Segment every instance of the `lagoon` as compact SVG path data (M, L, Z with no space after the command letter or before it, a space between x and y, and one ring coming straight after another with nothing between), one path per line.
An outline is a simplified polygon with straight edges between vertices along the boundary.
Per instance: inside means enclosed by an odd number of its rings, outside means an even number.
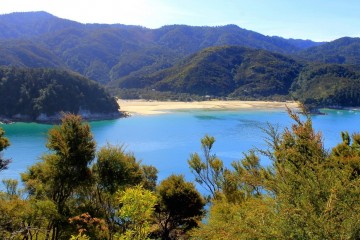
M216 140L212 151L229 166L231 162L242 158L243 153L254 147L263 148L267 147L264 141L265 134L260 128L266 127L267 123L278 125L280 130L290 126L292 121L284 110L263 111L259 110L231 110L223 111L188 110L184 111L174 111L166 114L152 115L140 115L115 120L99 121L90 123L93 134L99 148L107 144L122 145L144 163L154 165L159 171L159 181L173 173L178 174L184 174L188 180L194 180L187 163L190 153L201 152L200 139L206 134L214 136ZM40 156L48 150L45 148L47 131L53 126L44 124L28 123L16 123L8 125L0 125L6 132L6 136L11 140L11 145L4 153L4 157L13 159L8 169L0 173L0 179L11 178L20 179L20 173L26 171L27 167L39 161ZM317 115L312 117L314 128L323 133L325 147L329 149L341 141L340 132L347 131L351 133L359 131L360 121L360 110L330 110L326 109L322 111L327 115ZM269 160L262 158L262 165L270 165Z

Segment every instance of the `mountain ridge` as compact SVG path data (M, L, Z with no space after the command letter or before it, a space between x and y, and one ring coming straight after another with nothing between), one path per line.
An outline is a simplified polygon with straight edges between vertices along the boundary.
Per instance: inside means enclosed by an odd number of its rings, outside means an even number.
M4 15L0 15L0 65L27 67L43 67L60 69L75 72L94 80L108 87L114 95L140 97L145 93L149 96L184 96L190 99L196 96L212 95L218 97L256 100L261 99L283 100L294 99L309 103L314 106L354 104L360 104L356 91L360 90L359 84L360 60L360 39L345 37L326 43L319 43L309 40L289 39L273 36L267 36L232 25L213 27L203 26L169 25L155 29L119 24L84 24L56 17L45 12L33 12Z
M229 25L217 27L194 27L183 25L169 25L156 29L152 29L136 26L116 24L83 24L68 20L59 18L45 12L33 12L29 13L17 13L0 16L0 37L2 49L13 48L14 43L27 41L27 47L19 50L25 61L20 57L15 58L2 57L2 65L32 66L27 63L26 58L36 57L41 58L31 49L42 48L49 53L46 61L53 62L54 67L65 67L104 84L111 81L133 73L140 75L158 70L174 64L179 60L189 55L208 47L227 45L237 45L254 48L258 48L283 53L297 52L301 50L300 43L292 44L292 40L288 41L280 37L270 37L249 30L243 29L235 25ZM306 46L318 44L304 40ZM53 54L56 61L49 56ZM127 70L123 71L124 65Z

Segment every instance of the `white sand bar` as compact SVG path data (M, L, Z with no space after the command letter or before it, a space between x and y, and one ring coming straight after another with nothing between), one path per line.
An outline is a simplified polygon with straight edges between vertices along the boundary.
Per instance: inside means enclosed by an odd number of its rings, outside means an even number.
M138 114L143 115L160 114L169 113L173 111L180 110L242 110L240 109L249 110L270 110L268 111L286 109L286 106L293 109L298 107L298 102L283 102L261 101L221 101L215 100L195 102L182 102L160 101L136 100L125 100L119 99L118 102L121 111L124 111L130 114Z

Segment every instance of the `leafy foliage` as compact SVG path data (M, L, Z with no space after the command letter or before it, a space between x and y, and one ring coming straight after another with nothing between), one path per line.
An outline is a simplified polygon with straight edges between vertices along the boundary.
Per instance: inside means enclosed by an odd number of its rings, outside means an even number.
M49 219L49 223L47 227L47 234L51 233L54 238L59 238L68 224L68 220L70 212L69 204L69 200L76 190L89 184L91 180L91 174L89 166L95 155L95 142L90 131L89 125L83 124L80 116L68 114L63 117L61 125L49 130L47 148L53 152L42 156L42 161L29 168L27 172L21 175L30 197L42 201L51 201L56 208L57 213Z
M192 236L196 239L359 239L359 221L360 211L358 200L360 189L358 144L359 134L353 134L353 144L347 132L342 134L343 142L334 148L331 153L327 152L323 146L321 134L313 131L311 119L307 116L304 121L296 114L289 110L289 115L295 122L291 127L280 134L272 130L267 131L270 135L270 150L261 151L273 160L273 165L269 169L259 166L259 159L253 151L245 155L244 159L232 164L233 170L226 169L223 176L225 180L217 196L212 202L209 221L198 229L194 230Z
M10 143L8 139L9 138L4 137L5 133L5 132L1 127L0 129L0 171L7 169L7 165L10 163L10 159L4 159L1 152L7 148L9 145L10 147Z
M125 230L129 230L128 232L131 236L131 231L127 227L128 223L126 219L120 217L118 213L121 209L121 204L119 204L117 192L122 192L138 185L147 190L154 191L155 189L157 178L157 170L154 166L143 165L138 161L132 153L125 152L123 146L113 146L109 144L100 149L97 154L96 162L92 165L93 181L93 185L80 192L83 197L78 201L82 205L81 210L83 212L88 212L92 215L105 220L107 229L107 238L113 240L115 233L125 236Z
M107 228L104 220L99 218L93 217L88 213L83 213L83 214L70 218L69 219L70 224L76 225L76 227L79 233L77 236L73 236L69 239L93 239L98 237L105 238L106 238L107 232Z
M108 145L100 149L97 155L97 162L93 166L93 171L97 176L100 189L113 194L121 188L125 188L128 186L139 184L142 180L142 173L140 165L132 154L126 154L122 148L123 147L119 147Z
M200 156L196 153L190 155L190 159L187 161L190 167L195 176L195 181L204 186L205 189L211 193L211 197L215 198L223 183L224 167L222 161L213 154L211 154L211 150L213 145L215 141L215 138L207 135L201 139L201 144L204 157L203 161Z
M152 192L143 188L139 185L132 188L129 188L122 192L117 193L118 197L117 200L121 205L118 215L124 220L126 227L126 231L118 238L125 240L142 240L147 239L151 231L151 222L154 209L157 199L156 195Z
M26 238L53 239L114 239L115 235L131 239L136 236L141 240L153 230L154 218L153 213L157 197L155 193L157 177L157 170L154 166L143 165L137 160L132 153L126 153L122 147L107 145L101 148L96 155L96 161L90 168L90 163L95 159L95 144L88 124L83 123L80 116L69 114L63 116L61 125L55 126L49 131L47 145L49 153L43 155L41 161L30 167L22 176L25 187L22 191L17 189L17 180L3 180L6 192L0 191L0 236L5 239L22 236ZM146 214L146 222L144 222L145 216L140 214ZM132 205L138 200L138 205Z
M203 209L205 202L193 184L184 180L184 176L180 175L171 175L160 183L157 189L159 197L159 202L156 208L155 213L156 220L159 228L157 232L153 233L157 237L159 237L164 240L171 239L177 239L182 235L183 235L189 230L197 226L204 213Z
M266 130L269 148L264 150L258 149L244 153L243 159L233 162L228 169L211 151L216 139L207 135L201 140L203 157L196 153L191 155L189 163L199 183L208 187L211 193L208 219L203 222L205 201L196 190L194 184L186 181L182 175L171 175L156 185L157 171L154 167L140 164L131 153L126 153L122 147L108 145L99 150L96 161L90 169L89 165L95 156L95 145L88 125L81 122L81 117L73 115L65 115L62 124L53 128L49 133L47 146L51 152L42 156L42 161L32 166L22 176L26 189L18 190L16 180L8 179L2 180L6 191L0 191L0 238L8 239L148 239L263 239L360 239L360 206L358 202L360 193L360 134L341 133L342 142L329 151L324 150L321 134L313 130L311 118L299 116L289 109L288 113L295 123L280 133L273 126ZM266 168L260 165L259 152L272 160L272 166Z

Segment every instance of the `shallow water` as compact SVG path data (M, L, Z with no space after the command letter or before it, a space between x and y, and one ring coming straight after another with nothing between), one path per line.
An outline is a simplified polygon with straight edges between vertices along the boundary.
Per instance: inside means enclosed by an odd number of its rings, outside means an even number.
M261 128L266 127L267 123L278 125L280 130L291 125L292 121L285 111L180 111L159 115L137 116L114 120L92 122L91 127L98 149L107 143L123 145L144 163L153 165L159 169L159 180L163 179L173 173L178 174L184 174L188 180L194 179L187 164L190 153L201 151L200 144L200 139L206 134L214 136L216 140L213 150L228 166L232 161L241 159L244 152L254 147L265 148L264 135ZM38 161L41 155L46 152L46 135L51 126L42 124L28 123L17 123L8 125L0 125L6 130L6 136L11 140L11 145L4 153L4 157L13 159L8 170L0 172L0 179L13 178L20 179L20 173L25 171L27 167ZM325 147L329 149L341 141L340 132L346 130L351 133L357 131L360 124L360 112L356 110L322 110L327 114L312 117L315 130L323 132ZM263 159L261 164L266 165L270 164L269 160Z

